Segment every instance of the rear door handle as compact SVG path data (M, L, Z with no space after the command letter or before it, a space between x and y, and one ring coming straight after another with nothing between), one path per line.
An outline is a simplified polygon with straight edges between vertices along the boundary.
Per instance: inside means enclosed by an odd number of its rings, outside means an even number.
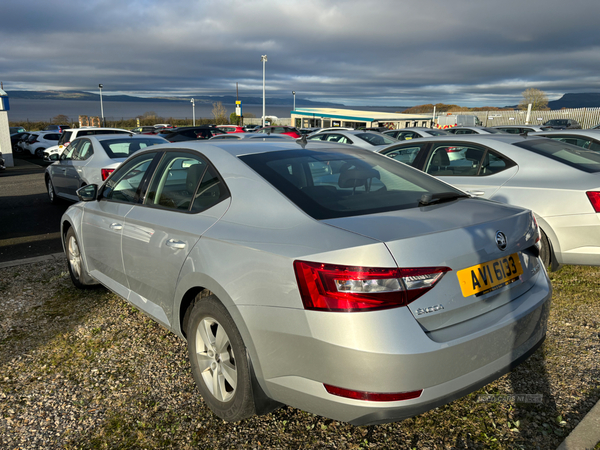
M185 242L172 239L169 239L166 243L167 246L176 249L181 249L185 248L186 245Z
M478 196L483 196L485 193L485 191L481 191L476 190L472 191L465 191L469 194L473 196L480 197Z
M122 230L122 224L116 223L112 223L109 228L112 230Z

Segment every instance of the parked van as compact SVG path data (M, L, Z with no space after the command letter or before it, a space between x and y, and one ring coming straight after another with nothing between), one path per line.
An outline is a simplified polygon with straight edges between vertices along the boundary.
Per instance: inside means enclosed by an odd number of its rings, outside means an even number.
M449 128L457 126L482 126L481 122L477 116L464 114L465 115L451 114L437 116L437 127L443 129Z

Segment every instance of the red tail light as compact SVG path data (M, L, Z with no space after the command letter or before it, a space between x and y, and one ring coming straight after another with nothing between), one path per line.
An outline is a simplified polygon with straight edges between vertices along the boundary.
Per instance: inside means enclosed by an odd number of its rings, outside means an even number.
M294 268L304 307L308 310L339 311L349 312L354 311L379 310L405 306L424 294L436 284L450 268L446 267L401 268L377 268L344 266L301 261L294 261Z
M101 169L102 181L105 181L109 176L115 169Z
M328 393L342 397L367 401L397 401L413 399L420 397L423 391L422 389L417 391L396 393L377 393L361 391L351 390L346 389L324 384L324 386Z
M600 212L600 192L594 191L588 191L586 193L596 213Z

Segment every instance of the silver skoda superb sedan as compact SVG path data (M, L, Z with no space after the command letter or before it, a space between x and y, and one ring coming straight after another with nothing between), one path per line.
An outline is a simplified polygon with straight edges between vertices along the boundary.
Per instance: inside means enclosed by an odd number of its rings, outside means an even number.
M101 186L87 185L78 191L81 202L71 206L62 217L62 236L73 283L80 288L101 283L187 341L193 376L207 405L221 418L231 421L269 412L284 404L357 425L390 422L413 416L456 399L498 378L532 354L545 337L552 288L539 258L538 227L529 210L471 197L434 177L375 153L333 143L215 141L154 146L131 155Z

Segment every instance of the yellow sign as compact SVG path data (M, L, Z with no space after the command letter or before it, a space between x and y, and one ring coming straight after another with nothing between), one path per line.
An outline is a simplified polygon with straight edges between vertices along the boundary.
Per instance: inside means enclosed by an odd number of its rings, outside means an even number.
M457 275L464 298L473 295L480 296L508 285L518 280L523 271L518 253L514 253L506 257L473 266L457 271Z

